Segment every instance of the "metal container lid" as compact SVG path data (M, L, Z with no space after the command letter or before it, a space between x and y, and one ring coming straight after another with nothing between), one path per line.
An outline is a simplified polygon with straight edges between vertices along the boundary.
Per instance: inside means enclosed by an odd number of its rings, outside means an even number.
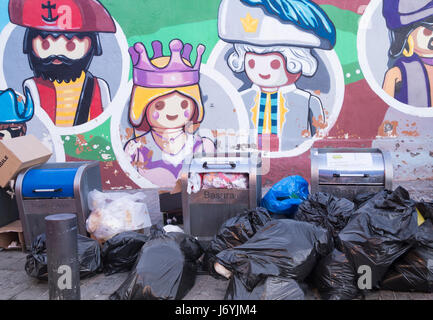
M318 184L355 185L383 185L385 182L385 161L382 151L378 149L315 149L312 153L312 164L318 171Z

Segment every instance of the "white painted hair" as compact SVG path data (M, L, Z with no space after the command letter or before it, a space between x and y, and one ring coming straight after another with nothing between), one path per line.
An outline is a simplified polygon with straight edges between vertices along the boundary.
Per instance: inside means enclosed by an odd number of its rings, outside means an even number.
M228 64L232 71L237 73L245 71L245 57L247 52L251 52L261 54L276 52L281 53L286 59L287 70L291 73L297 73L302 72L302 75L307 76L313 76L317 70L318 64L317 60L311 53L311 49L305 48L285 46L262 47L239 43L234 44L235 51L228 57Z

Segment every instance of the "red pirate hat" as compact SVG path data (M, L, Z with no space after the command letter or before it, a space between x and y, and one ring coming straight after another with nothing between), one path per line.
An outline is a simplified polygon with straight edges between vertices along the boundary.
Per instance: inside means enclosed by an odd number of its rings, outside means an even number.
M11 22L24 27L53 32L97 32L116 33L116 27L111 16L99 1L95 0L9 0L9 16Z

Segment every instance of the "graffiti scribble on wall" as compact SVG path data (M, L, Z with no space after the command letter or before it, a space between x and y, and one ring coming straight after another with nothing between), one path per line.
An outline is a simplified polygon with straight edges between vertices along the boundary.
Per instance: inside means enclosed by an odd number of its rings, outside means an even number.
M26 92L26 96L25 103L23 98L15 93L11 88L0 92L0 140L14 138L25 135L27 131L27 127L26 123L31 120L34 114L34 107L33 100L28 89Z
M383 0L383 15L386 21L390 33L391 45L389 52L389 68L386 73L383 84L383 89L391 96L403 103L418 107L431 107L433 98L433 1L417 0Z
M94 56L99 56L103 53L98 33L116 33L116 27L112 18L105 8L97 0L9 0L9 16L12 23L26 28L24 39L24 53L28 55L29 64L34 74L33 78L24 81L24 90L29 89L36 105L40 104L57 127L70 127L83 124L99 116L111 100L108 84L103 80L92 75L88 70Z
M196 133L204 117L204 110L199 84L199 73L202 56L206 47L201 45L197 47L197 57L194 67L190 61L192 46L188 44L184 45L179 39L170 42L171 57L163 55L161 42L155 40L152 44L154 55L152 59L149 58L145 47L142 43L137 43L129 49L134 67L133 77L134 83L129 109L129 121L134 130L133 136L125 146L125 151L131 158L131 162L141 175L154 184L160 186L173 186L177 180L185 157L192 152L204 151L213 151L214 147L212 140L207 138L201 137Z
M229 67L236 73L244 72L253 84L251 88L241 92L251 121L251 128L257 130L259 146L266 139L269 144L270 151L290 150L294 147L289 140L312 137L316 134L318 126L326 124L326 115L321 101L317 96L298 88L296 84L301 76L313 77L318 69L318 62L312 53L312 48L331 50L336 42L336 31L334 25L324 11L313 2L306 0L291 1L285 0L278 2L267 0L243 0L239 1L223 0L220 7L219 24L219 35L222 40L233 44L235 50L228 58Z

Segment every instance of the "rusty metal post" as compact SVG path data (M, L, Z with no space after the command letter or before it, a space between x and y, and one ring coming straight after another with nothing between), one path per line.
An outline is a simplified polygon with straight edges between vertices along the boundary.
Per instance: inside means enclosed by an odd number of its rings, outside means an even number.
M45 217L46 227L47 263L48 273L49 295L49 300L80 300L80 280L78 254L77 235L77 216L74 214L57 214Z

